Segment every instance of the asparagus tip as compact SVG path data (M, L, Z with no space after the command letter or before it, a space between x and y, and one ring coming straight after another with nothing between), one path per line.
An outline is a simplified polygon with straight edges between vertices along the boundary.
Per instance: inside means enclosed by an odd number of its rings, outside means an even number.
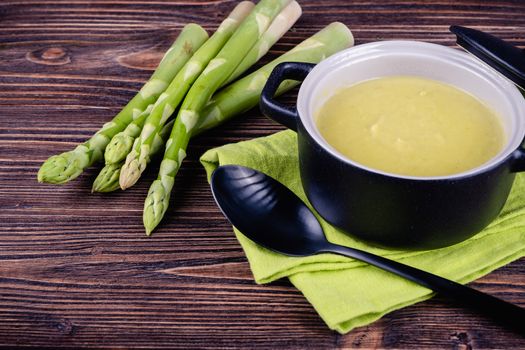
M133 186L137 182L140 177L141 173L138 164L138 160L133 160L130 162L126 162L122 168L120 174L119 181L120 187L123 191Z
M117 163L115 164L106 164L101 170L97 177L94 181L92 187L92 192L101 192L103 193L115 191L119 188L119 180L120 170L122 166L122 163Z
M41 166L38 172L37 177L38 182L42 183L63 184L79 176L82 172L84 168L80 159L78 159L78 154L70 151L57 155L55 155L47 159Z
M110 142L106 148L104 155L105 161L110 164L117 163L124 161L127 155L131 150L133 145L134 139L133 137L123 132L120 132L113 137Z
M148 213L147 215L145 211L143 218L143 225L144 223L145 232L147 236L151 236L151 235L153 231L159 223L156 217L151 217Z
M143 218L143 223L147 236L151 235L152 231L158 226L164 215L169 204L169 201L171 189L166 189L162 181L157 179L152 183L148 192L148 195L144 203Z
M154 210L146 204L144 209L143 218L143 223L145 230L147 236L150 236L160 221L156 214ZM146 202L147 204L150 199L151 198L146 198Z

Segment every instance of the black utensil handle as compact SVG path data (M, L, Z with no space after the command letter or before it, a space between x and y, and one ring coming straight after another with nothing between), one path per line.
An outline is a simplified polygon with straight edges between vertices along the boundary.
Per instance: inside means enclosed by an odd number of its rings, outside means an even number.
M275 100L274 96L282 82L287 79L291 79L301 81L305 79L308 74L315 66L315 64L299 62L284 62L277 65L272 72L262 91L260 102L260 108L263 114L281 124L293 130L297 130L297 124L298 113L296 108L294 107L287 106Z
M471 28L453 25L449 30L457 36L457 44L487 64L494 69L502 74L524 90L525 88L525 51L501 39L487 33Z
M519 332L525 335L525 309L492 296L455 282L410 266L369 253L355 249L333 244L330 244L321 251L334 253L359 260L405 278L445 296L452 298L464 305L473 307L480 312L499 320Z

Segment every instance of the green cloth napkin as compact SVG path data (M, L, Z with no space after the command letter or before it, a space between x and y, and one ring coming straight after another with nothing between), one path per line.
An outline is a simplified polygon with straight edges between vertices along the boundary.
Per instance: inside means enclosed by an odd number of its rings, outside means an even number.
M330 254L325 254L302 258L289 257L272 252L257 245L233 229L247 257L256 282L267 283L286 276L304 295L331 329L344 334L356 327L371 323L389 312L432 297L431 291L394 275L351 259ZM338 230L320 219L323 228L327 237L331 242L365 250L439 275L463 283L467 283L525 255L525 175L518 174L510 196L500 216L483 231L470 239L450 247L428 251L387 250L369 245ZM218 165L238 164L259 170L275 178L292 190L304 201L309 204L301 186L299 175L296 134L291 131L283 131L270 136L223 146L208 151L200 158L209 176Z

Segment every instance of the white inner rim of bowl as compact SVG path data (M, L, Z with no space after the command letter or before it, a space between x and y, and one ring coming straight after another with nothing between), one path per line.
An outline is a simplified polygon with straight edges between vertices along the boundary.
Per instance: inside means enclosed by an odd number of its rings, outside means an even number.
M484 64L464 52L440 45L411 41L385 41L361 45L339 52L316 66L303 82L299 92L297 106L301 121L310 135L331 154L345 162L366 170L377 173L400 178L424 180L451 179L470 175L481 172L504 159L520 146L525 134L525 100L519 91L513 84ZM318 131L314 118L316 112L338 89L369 79L396 75L407 75L424 77L450 84L470 93L482 101L500 116L507 142L500 153L487 162L471 170L451 175L430 177L408 176L385 172L365 166L347 158L325 141Z

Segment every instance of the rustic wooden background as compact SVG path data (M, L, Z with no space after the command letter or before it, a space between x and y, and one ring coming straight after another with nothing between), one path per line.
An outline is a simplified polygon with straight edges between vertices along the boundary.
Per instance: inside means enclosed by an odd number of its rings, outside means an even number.
M441 297L392 313L379 321L343 336L330 332L301 294L285 281L259 287L252 281L247 262L228 224L214 204L198 158L205 150L222 144L267 135L282 128L253 110L220 128L196 139L189 151L189 158L179 174L171 208L153 238L144 237L141 218L143 200L155 170L129 191L107 195L89 194L96 168L66 186L39 185L36 181L37 168L49 155L70 149L93 133L136 93L183 25L193 20L212 31L237 1L56 0L2 0L0 8L0 345L6 347L16 345L46 347L136 347L197 348L220 347L251 348L452 348L456 349L525 348L525 339L468 310L452 306ZM454 37L447 31L450 24L472 26L497 35L517 45L525 45L525 1L438 1L300 1L304 11L301 21L270 51L273 58L329 23L341 20L353 30L357 44L386 39L414 39L454 46ZM471 284L475 287L525 307L525 259L521 259Z

